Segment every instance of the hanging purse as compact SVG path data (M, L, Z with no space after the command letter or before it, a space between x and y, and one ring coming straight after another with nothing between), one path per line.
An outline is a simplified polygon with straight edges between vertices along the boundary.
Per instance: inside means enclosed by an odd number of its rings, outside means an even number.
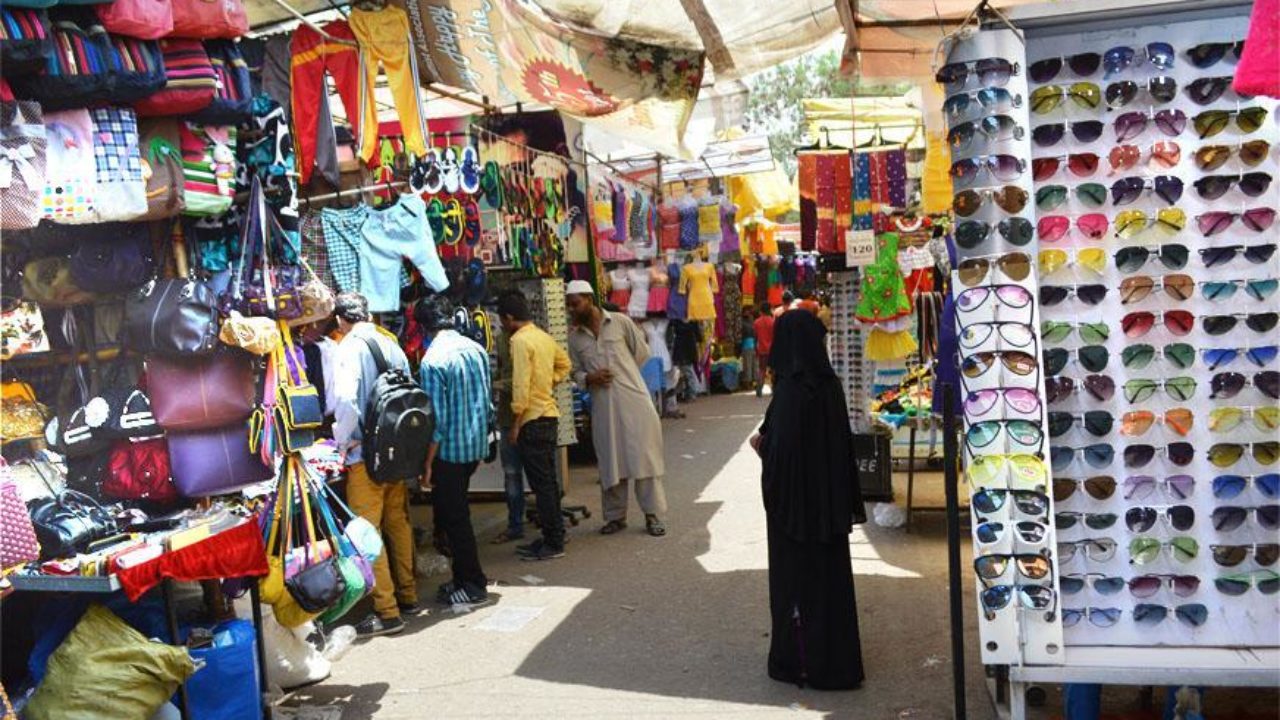
M290 429L313 429L321 427L324 421L324 412L317 388L306 380L303 355L293 343L292 334L282 321L280 330L284 340L284 348L278 353L279 371L283 379L278 388L277 406L282 409Z
M320 613L334 606L342 597L346 589L346 583L338 567L335 548L331 538L328 542L331 553L329 557L314 561L310 554L319 541L316 532L313 512L310 500L312 495L310 485L298 468L296 458L291 458L287 461L294 466L293 476L298 479L302 486L299 491L301 498L302 514L305 530L304 567L290 577L286 572L285 589L301 609L307 612Z
M92 121L88 111L81 109L45 113L44 118L47 140L45 183L42 199L42 218L61 223L91 223L96 221L96 166L92 136Z
M197 355L211 353L217 346L218 325L215 294L204 283L191 279L176 278L149 282L126 297L123 328L124 341L134 350L142 353L175 356Z
M121 500L145 500L160 504L173 503L179 496L172 482L168 449L164 437L135 441L119 440L111 447L106 474L101 484L101 492L108 497Z
M140 287L154 277L156 272L156 261L149 227L144 224L126 223L107 223L76 228L77 233L85 236L78 242L70 260L69 268L72 280L78 288L89 292L106 294L123 292Z
M188 431L213 429L241 423L250 416L253 409L254 378L249 356L235 349L203 357L175 360L159 357L148 357L146 374L152 412L158 424L168 431Z
M321 622L332 622L341 618L358 602L371 591L373 584L371 565L354 548L341 532L329 502L322 492L317 491L313 495L312 499L318 509L322 522L327 529L331 540L337 546L336 567L343 581L344 590L340 598L327 610L322 613L319 618ZM315 481L307 478L308 484L315 486Z
M269 573L260 580L260 598L271 606L276 619L283 627L292 628L314 619L319 614L304 611L290 593L286 591L286 558L291 552L293 533L294 497L296 493L293 472L286 461L282 479L278 484L277 495L274 505L273 520L269 526L267 543Z
M40 548L31 519L17 484L13 479L9 467L0 457L0 576L9 569L37 560L40 554Z
M233 309L227 318L223 321L219 337L222 342L230 346L239 348L256 355L270 355L281 346L282 339L277 322L265 317L245 317Z
M223 428L190 432L174 432L168 434L170 464L174 485L183 497L202 497L232 493L274 477L274 468L263 464L258 456L250 452L244 424L238 422Z
M245 8L240 0L172 0L174 25L171 36L187 38L238 38L249 33L249 21Z
M301 306L301 314L297 317L287 321L289 326L294 327L326 320L332 315L335 307L335 297L331 289L323 283L308 263L305 258L300 258L300 264L310 278L298 288L298 294Z
M173 11L170 0L115 0L96 6L97 14L104 27L111 33L147 40L156 40L171 34L174 28Z
M46 180L47 136L39 104L32 102L0 102L0 230L16 230L35 228L41 217L42 197Z
M48 15L43 9L12 7L7 3L0 7L0 59L5 75L16 75L39 72L45 65L45 56L53 47Z
M134 103L134 108L140 117L180 116L195 112L209 105L213 100L218 79L202 43L197 39L168 37L158 40L163 59L166 81L165 86L157 92Z
M179 148L178 121L168 118L147 118L139 121L142 174L146 184L147 211L136 220L146 221L171 218L180 214L184 207L182 157Z
M198 125L184 122L180 128L180 147L183 158L184 188L184 216L218 216L229 210L234 200L236 165L234 149L236 145L236 129L232 126Z
M34 391L29 384L15 380L9 380L0 385L0 437L7 441L42 438L48 411L36 398Z
M266 206L260 180L256 174L252 178L246 218L242 229L240 257L234 269L230 285L220 298L220 308L225 316L235 309L245 315L287 319L299 317L303 311L299 291L301 267L277 265L272 263L273 250L280 242L287 242L284 232Z
M68 460L96 455L105 452L111 441L96 430L106 421L108 410L107 404L99 395L99 378L97 356L83 332L78 329L74 313L69 311L64 320L64 332L71 344L72 353L87 355L90 367L87 379L80 362L73 361L67 367L63 378L58 405L59 413L49 420L45 428L45 439L49 447L65 456ZM78 398L71 397L78 392ZM99 478L87 478L92 481Z
M0 360L8 360L19 355L49 351L49 340L45 331L43 317L39 306L35 302L0 298Z
M216 77L215 91L211 103L190 115L189 119L194 122L228 125L241 125L251 118L250 106L253 98L249 69L235 41L226 39L210 39L204 41L204 47Z
M133 219L146 213L148 208L145 180L142 169L137 118L133 110L119 107L102 107L89 110L93 127L93 140L97 169L96 176L95 205L97 222L109 222ZM145 231L141 236L147 238Z

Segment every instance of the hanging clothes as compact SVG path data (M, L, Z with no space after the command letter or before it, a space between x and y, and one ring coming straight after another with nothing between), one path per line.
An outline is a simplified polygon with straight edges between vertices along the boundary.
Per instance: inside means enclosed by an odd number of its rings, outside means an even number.
M667 309L670 289L670 281L666 270L662 265L655 263L648 268L650 286L648 302L646 308L646 314L665 314Z
M359 254L360 287L368 302L370 312L394 312L400 309L400 292L394 278L404 271L403 260L408 259L417 267L428 287L438 293L447 290L450 284L436 250L436 246L426 216L426 206L419 195L401 195L394 204L382 209L369 209L360 230L364 241L364 251Z
M642 318L647 315L651 290L650 285L650 271L643 267L634 267L625 271L629 279L631 289L631 293L628 303L624 309L628 316L634 318Z
M699 218L697 201L691 197L685 197L675 202L679 211L680 225L680 250L691 250L699 247Z
M873 230L873 207L871 199L871 160L869 154L864 152L854 154L853 183L853 212L852 225L855 230ZM948 195L947 201L949 209L951 200Z
M422 114L417 63L407 14L399 7L388 5L377 11L365 11L353 5L348 19L351 29L359 42L365 73L367 87L374 88L380 63L384 71L396 108L406 148L410 154L421 157L426 151L427 126ZM363 136L360 157L366 161L373 157L379 138L370 131Z
M299 25L294 31L291 46L291 115L294 125L294 142L297 148L297 161L300 184L308 184L317 158L317 144L323 139L319 130L321 115L315 111L316 106L327 103L326 71L332 77L356 137L363 137L362 132L376 137L377 118L372 84L367 82L361 67L361 57L356 45L356 38L347 20L336 20L322 25L321 30L332 38L351 41L349 45L332 41L306 25ZM365 160L372 158L372 145L369 153Z
M797 155L797 179L800 204L800 249L811 251L815 248L818 229L817 180L819 169L819 159L822 154L814 152L804 152Z
M681 286L681 266L677 263L670 263L667 268L670 290L668 296L667 314L670 319L686 320L688 311L688 296L686 292Z
M680 272L680 292L688 295L687 319L698 321L713 321L717 317L714 299L714 294L719 289L714 266L702 261L695 261L684 266Z
M611 291L609 297L609 302L621 311L626 312L631 296L631 285L629 271L623 267L618 267L608 273Z

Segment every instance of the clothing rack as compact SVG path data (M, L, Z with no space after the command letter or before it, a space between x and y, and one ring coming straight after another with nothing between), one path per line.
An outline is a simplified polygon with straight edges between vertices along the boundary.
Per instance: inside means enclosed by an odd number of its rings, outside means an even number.
M392 182L381 183L313 196L298 198L303 202L309 205L314 202L322 202L337 199L344 197L382 190L391 190L403 188L408 186L407 181L390 181Z

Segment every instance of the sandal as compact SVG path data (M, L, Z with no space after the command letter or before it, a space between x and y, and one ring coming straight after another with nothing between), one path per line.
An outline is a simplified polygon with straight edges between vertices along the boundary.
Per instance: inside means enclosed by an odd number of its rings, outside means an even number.
M610 535L621 531L627 528L627 523L622 520L613 520L608 522L601 528L600 533L603 535Z
M658 519L656 515L646 515L646 527L648 534L654 537L660 537L665 535L667 531L665 526L662 521Z
M524 533L514 534L508 530L504 530L497 536L491 540L491 544L498 545L503 544L517 540L521 540L525 537Z

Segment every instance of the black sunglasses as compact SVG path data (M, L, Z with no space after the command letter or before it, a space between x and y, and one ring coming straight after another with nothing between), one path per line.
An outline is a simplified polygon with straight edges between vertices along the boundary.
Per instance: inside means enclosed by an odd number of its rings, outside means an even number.
M1260 333L1265 333L1274 329L1280 319L1280 313L1274 312L1231 315L1208 315L1202 317L1203 329L1210 335L1222 335L1234 329L1240 318L1244 317L1246 326L1253 331Z

